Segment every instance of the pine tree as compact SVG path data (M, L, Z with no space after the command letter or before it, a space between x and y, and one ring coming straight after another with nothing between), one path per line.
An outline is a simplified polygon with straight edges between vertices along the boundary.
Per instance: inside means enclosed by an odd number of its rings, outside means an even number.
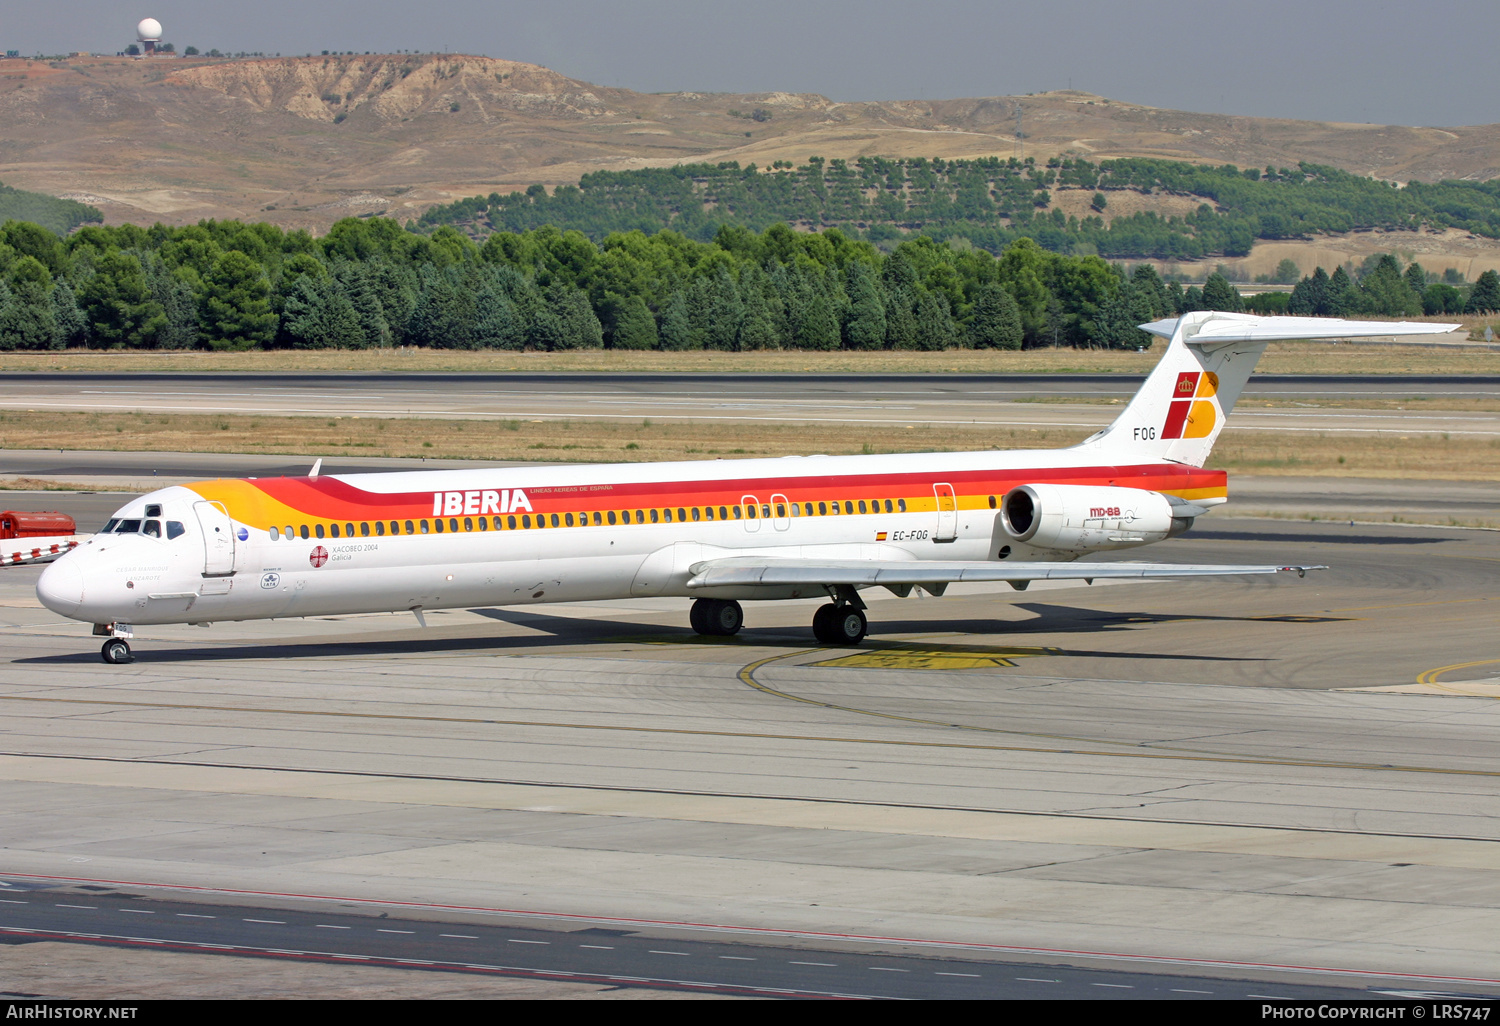
M14 264L8 277L8 294L0 308L0 349L43 350L53 348L55 341L55 324L51 295L51 277L46 267L33 256L23 256Z
M52 348L61 349L72 346L81 346L87 343L88 322L77 302L75 292L65 277L59 280L52 293L52 300L54 320L54 336Z
M1358 303L1357 288L1341 264L1328 280L1323 303L1320 305L1319 316L1343 317L1357 308Z
M620 311L616 319L611 341L613 349L640 350L653 350L660 347L660 339L655 319L640 294L634 294L619 301Z
M475 345L478 349L520 350L524 343L524 329L514 304L499 280L491 276L482 287L476 299L477 315L474 333Z
M899 289L886 296L884 305L886 310L886 333L885 348L895 350L912 350L918 348L917 329L913 308L914 301L910 292L905 289Z
M603 347L603 334L602 327L589 302L587 296L581 289L555 281L546 291L547 304L559 320L560 334L554 348L565 349L596 349Z
M1208 310L1234 312L1242 310L1243 305L1239 294L1222 274L1216 272L1208 276L1203 287L1202 299L1203 307Z
M970 345L979 348L1020 349L1022 344L1022 329L1017 305L1007 290L997 284L986 284L975 290L973 312L967 329Z
M144 348L153 344L156 335L166 324L166 316L160 305L152 299L143 268L135 256L115 250L107 250L94 258L92 275L83 282L77 297L91 326L91 335L106 347Z
M917 341L920 350L933 351L955 348L957 342L957 330L953 320L946 296L939 292L927 292L919 299L915 313Z
M744 308L737 284L726 266L721 265L711 280L708 287L709 307L706 326L705 349L731 351L736 347L744 314Z
M848 266L846 288L849 299L849 310L844 327L845 346L852 349L877 350L884 347L887 327L886 315L879 296L876 278L868 266L861 261L853 261Z
M262 268L247 255L237 250L231 250L219 256L205 281L200 303L200 326L210 345L220 350L244 350L268 343L274 336L278 322L269 302L270 286Z
M347 349L364 347L365 339L358 317L352 305L334 280L328 277L305 275L298 278L286 302L282 320L283 330L296 348L313 349Z
M694 335L690 321L688 289L680 288L672 292L663 308L659 332L661 348L670 351L685 351L693 348Z
M365 348L385 348L391 346L391 331L373 281L363 265L355 262L346 262L336 268L335 277L359 319ZM482 307L478 317L483 318Z
M161 306L167 321L155 338L155 346L160 349L181 350L196 348L199 338L199 313L197 300L192 286L172 272L159 256L154 256L147 262L147 277L152 299Z
M1493 270L1487 270L1482 273L1476 281L1465 306L1465 313L1489 313L1500 311L1500 274Z

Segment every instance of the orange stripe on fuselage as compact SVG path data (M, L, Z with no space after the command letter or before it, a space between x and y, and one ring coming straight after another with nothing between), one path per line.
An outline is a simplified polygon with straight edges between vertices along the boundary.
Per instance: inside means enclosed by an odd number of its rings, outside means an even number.
M654 482L524 487L533 513L589 513L612 510L742 505L751 494L763 505L776 496L800 503L905 498L910 513L936 509L935 483L952 484L962 509L983 508L1016 486L1039 483L1131 487L1173 495L1189 500L1227 496L1226 472L1165 463L1132 466L969 471L938 476L919 473L758 478L723 481ZM336 478L219 479L186 485L206 500L222 502L235 521L261 529L283 525L433 518L434 495L457 488L401 493L369 492ZM504 469L497 469L483 489L514 490Z

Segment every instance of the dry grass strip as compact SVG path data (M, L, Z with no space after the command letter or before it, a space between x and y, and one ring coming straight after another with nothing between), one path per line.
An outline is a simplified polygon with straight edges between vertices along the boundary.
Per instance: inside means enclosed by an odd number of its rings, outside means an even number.
M663 421L382 419L42 411L0 414L0 448L25 449L293 454L310 457L369 456L582 463L759 457L820 453L847 454L1063 447L1079 442L1089 429L1036 429L967 425L863 425L856 430L792 423ZM1210 466L1231 471L1286 476L1333 476L1500 481L1500 439L1485 441L1420 434L1406 436L1299 433L1293 437L1230 428L1221 437Z

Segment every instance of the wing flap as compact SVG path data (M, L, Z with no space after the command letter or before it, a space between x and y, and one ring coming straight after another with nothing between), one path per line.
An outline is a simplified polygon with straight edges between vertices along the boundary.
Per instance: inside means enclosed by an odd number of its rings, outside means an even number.
M1081 563L938 561L827 560L759 557L729 557L696 563L690 568L689 589L741 586L851 585L856 586L892 586L1007 581L1172 578L1272 574L1285 571L1301 574L1325 566L1201 565L1135 562Z

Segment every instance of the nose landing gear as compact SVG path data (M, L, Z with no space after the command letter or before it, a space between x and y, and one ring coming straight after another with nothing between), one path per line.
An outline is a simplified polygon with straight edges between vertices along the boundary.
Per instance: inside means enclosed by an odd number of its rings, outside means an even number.
M111 638L104 643L101 649L101 655L104 662L108 664L125 664L134 660L128 643L123 638Z
M105 636L109 639L102 644L101 656L106 664L125 664L133 661L128 640L134 635L130 625L120 623L94 624L93 633L97 636Z

